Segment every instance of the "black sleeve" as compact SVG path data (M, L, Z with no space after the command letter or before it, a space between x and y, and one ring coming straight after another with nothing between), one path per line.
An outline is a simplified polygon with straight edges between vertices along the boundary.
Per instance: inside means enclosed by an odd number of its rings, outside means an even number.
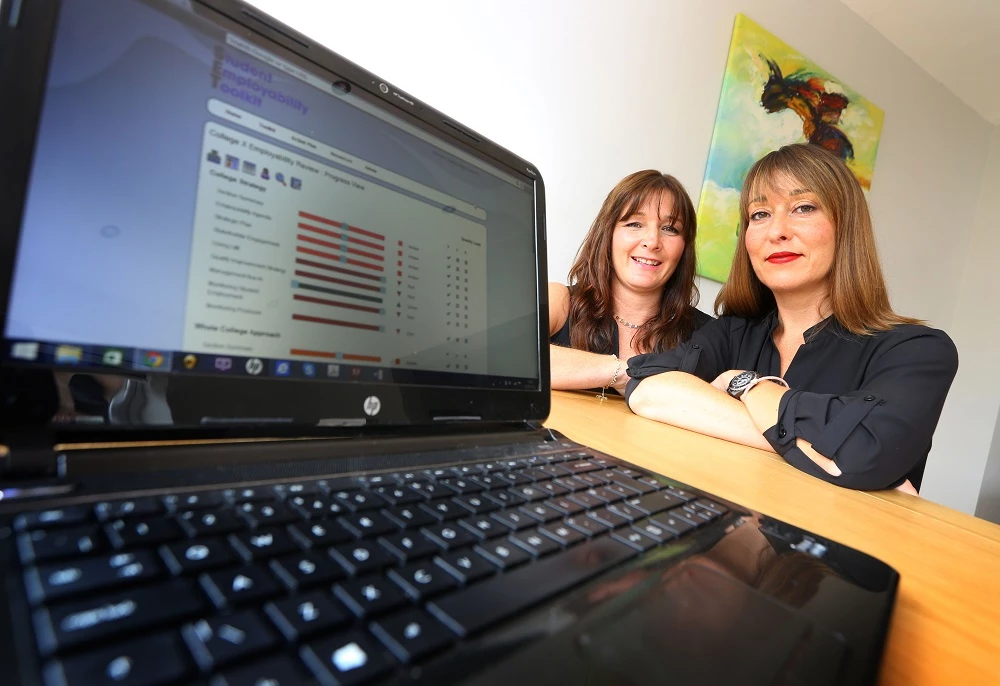
M669 371L681 371L689 373L710 382L729 367L725 365L730 356L730 345L732 338L730 330L734 322L732 316L713 319L694 332L689 340L668 351L638 355L628 359L628 373L631 378L626 387L626 401L642 379Z
M795 467L821 479L848 488L875 490L897 486L905 480L905 476L926 454L950 386L957 372L958 356L953 341L943 332L920 326L906 326L887 336L884 350L879 350L869 363L861 389L844 395L833 395L794 390L784 394L779 405L778 422L763 434L773 448ZM835 461L842 472L840 476L832 476L816 465L794 443L798 436L809 442L817 452Z

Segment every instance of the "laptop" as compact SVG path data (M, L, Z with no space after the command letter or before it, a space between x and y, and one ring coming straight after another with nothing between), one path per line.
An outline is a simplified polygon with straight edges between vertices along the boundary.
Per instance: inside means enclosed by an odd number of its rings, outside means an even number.
M898 582L895 571L865 554L580 444L543 427L549 409L544 186L535 166L258 10L233 0L4 1L0 18L0 180L0 293L3 469L0 481L0 657L6 684L133 684L550 683L694 683L855 684L875 681Z

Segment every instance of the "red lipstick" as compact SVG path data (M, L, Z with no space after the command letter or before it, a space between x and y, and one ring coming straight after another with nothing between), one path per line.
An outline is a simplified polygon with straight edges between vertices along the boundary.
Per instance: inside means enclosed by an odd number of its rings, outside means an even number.
M800 254L788 252L778 252L772 254L767 257L767 261L774 264L783 264L791 262L802 256Z

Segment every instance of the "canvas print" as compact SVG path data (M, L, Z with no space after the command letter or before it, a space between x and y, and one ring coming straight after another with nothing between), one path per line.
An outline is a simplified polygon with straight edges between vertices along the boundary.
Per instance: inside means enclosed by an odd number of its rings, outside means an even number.
M847 163L866 191L870 188L884 115L882 110L741 13L736 19L698 212L698 274L721 283L727 279L736 244L739 193L744 176L754 162L764 154L785 144L808 142L831 150Z

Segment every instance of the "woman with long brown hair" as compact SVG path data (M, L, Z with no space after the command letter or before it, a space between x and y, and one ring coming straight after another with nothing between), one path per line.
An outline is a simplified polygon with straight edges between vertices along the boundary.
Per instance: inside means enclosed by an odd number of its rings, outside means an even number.
M672 176L650 169L628 175L609 193L582 244L569 274L571 287L550 282L549 295L552 388L559 389L615 388L622 391L628 378L622 361L638 353L664 351L688 339L695 329L712 318L694 309L698 291L694 285L696 218L694 207L682 184Z
M898 488L916 495L939 415L958 366L956 346L944 332L926 327L920 321L896 314L891 308L878 256L867 202L855 177L839 158L816 145L797 144L769 153L751 167L741 192L738 246L729 278L715 302L720 318L697 331L689 342L665 354L641 355L629 361L628 403L636 414L724 439L777 452L796 468L843 487L869 490Z

